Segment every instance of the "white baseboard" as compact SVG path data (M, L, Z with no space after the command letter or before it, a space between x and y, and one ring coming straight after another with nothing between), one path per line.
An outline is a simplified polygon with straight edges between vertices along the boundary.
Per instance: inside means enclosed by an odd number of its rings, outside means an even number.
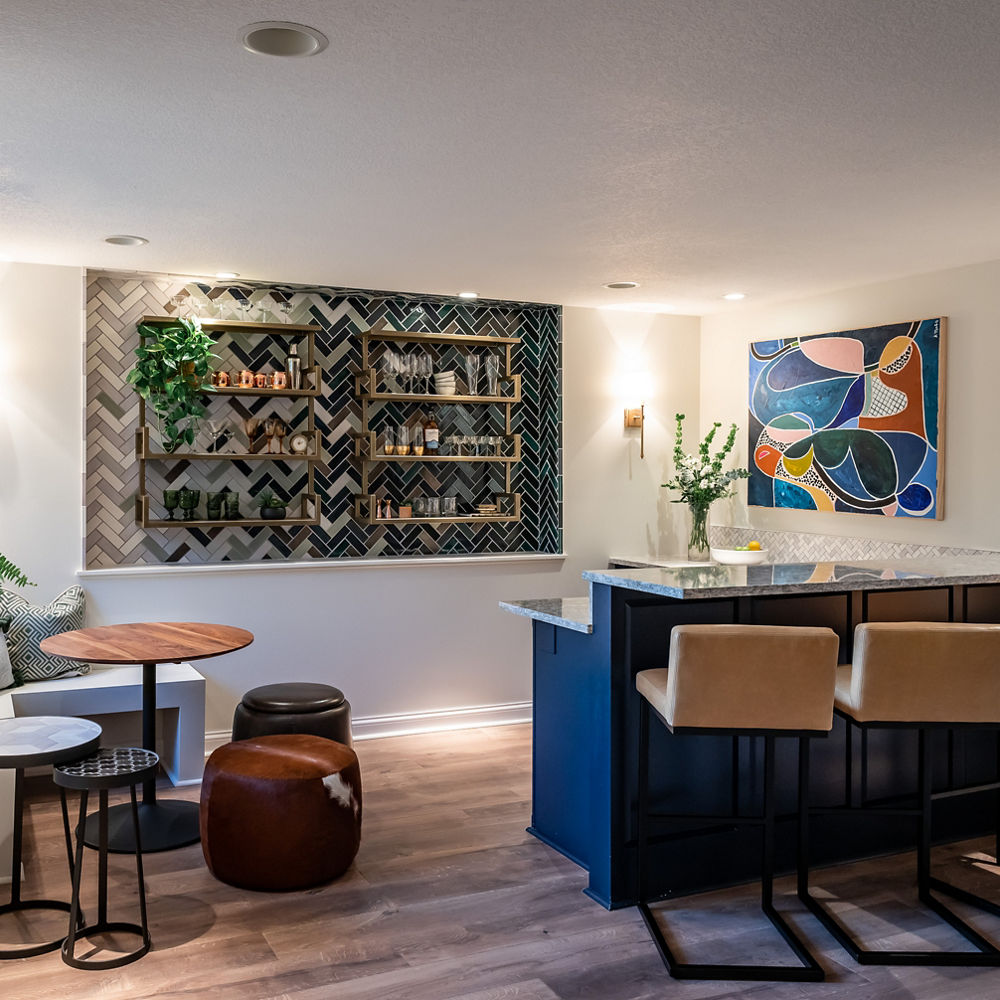
M419 713L409 713L357 718L352 719L352 733L356 741L377 738L496 726L530 722L532 717L532 706L530 701L468 708L438 710ZM206 732L206 756L231 740L230 730Z

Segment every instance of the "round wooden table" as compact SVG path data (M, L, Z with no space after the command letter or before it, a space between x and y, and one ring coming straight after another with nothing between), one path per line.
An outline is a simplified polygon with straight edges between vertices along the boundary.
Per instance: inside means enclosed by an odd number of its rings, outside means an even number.
M46 653L75 661L142 666L142 742L145 749L156 751L156 664L204 659L244 648L253 642L253 633L240 628L215 624L180 622L152 623L133 623L89 628L62 633L42 640L41 649ZM144 783L139 815L143 853L172 849L199 841L198 803L184 801L156 801L155 780ZM125 804L109 809L109 850L122 853L135 851L130 804ZM85 839L88 846L97 847L99 838L97 813L88 816Z

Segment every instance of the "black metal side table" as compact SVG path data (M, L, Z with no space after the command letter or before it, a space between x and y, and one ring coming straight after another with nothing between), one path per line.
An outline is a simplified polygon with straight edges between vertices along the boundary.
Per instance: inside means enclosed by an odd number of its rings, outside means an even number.
M0 719L0 769L15 769L11 901L0 907L0 916L27 910L53 910L69 912L72 904L63 901L47 899L21 899L21 883L23 833L23 793L24 771L27 767L56 764L76 759L92 752L98 747L102 731L101 726L86 719L46 716ZM52 941L13 948L0 948L0 960L35 956L61 948L64 936ZM73 859L65 792L60 790L63 819L70 876L74 875ZM78 920L82 922L84 916L78 913Z
M73 866L73 890L70 912L69 933L62 943L61 956L66 964L78 969L102 970L118 968L137 960L148 952L151 942L148 926L142 859L142 848L136 786L155 777L159 763L159 756L153 751L129 747L114 747L99 750L88 757L54 767L53 780L62 789L69 788L81 791L75 862ZM139 896L140 924L107 920L107 890L109 835L108 789L129 786ZM96 923L80 927L80 889L89 792L99 790L98 835L98 914ZM85 960L75 957L75 945L79 938L97 934L118 932L137 934L142 940L138 948L117 958L104 960Z

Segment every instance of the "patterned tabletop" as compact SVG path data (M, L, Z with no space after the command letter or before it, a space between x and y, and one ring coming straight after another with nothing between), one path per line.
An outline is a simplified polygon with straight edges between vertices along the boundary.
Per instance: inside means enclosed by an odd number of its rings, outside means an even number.
M97 748L102 732L101 725L85 719L51 716L9 718L0 720L0 768L21 768L38 765L59 763L81 757Z

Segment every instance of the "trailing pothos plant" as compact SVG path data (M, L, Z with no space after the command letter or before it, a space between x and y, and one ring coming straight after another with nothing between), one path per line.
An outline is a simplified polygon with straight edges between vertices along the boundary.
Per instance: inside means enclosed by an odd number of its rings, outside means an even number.
M137 360L126 379L153 410L156 416L164 451L169 453L184 445L193 446L197 430L197 423L207 412L201 395L215 390L208 381L211 359L218 357L211 352L215 342L202 328L198 319L180 318L165 324L140 323L138 329L140 341L135 353Z

